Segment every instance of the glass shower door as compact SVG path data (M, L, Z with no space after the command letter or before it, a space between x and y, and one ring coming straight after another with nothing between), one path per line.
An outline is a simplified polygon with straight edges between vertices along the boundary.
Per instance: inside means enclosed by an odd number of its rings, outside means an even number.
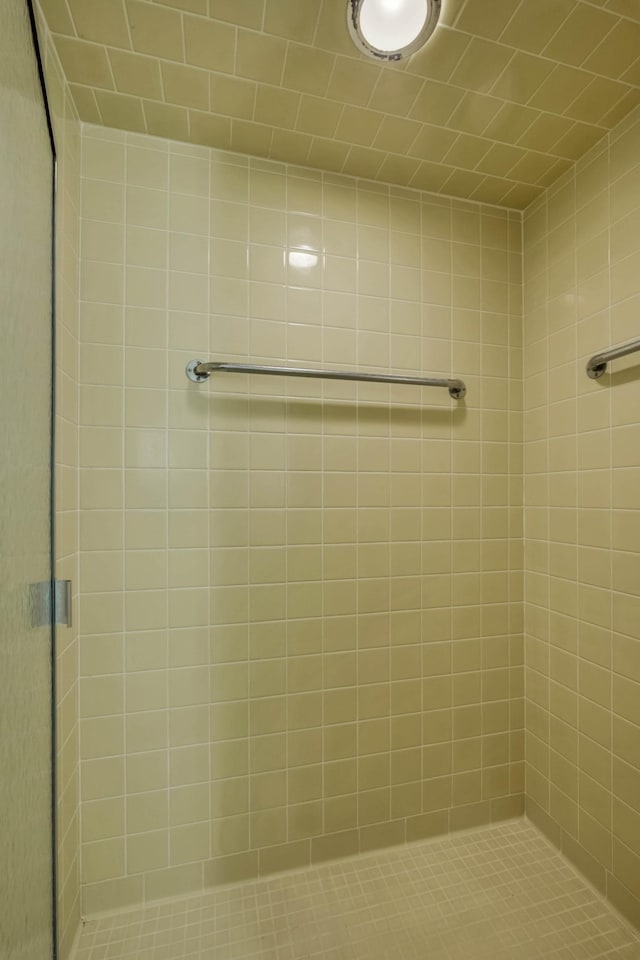
M5 960L50 960L54 951L52 892L52 715L51 536L52 217L53 154L26 0L1 0L0 5L0 685L0 956Z

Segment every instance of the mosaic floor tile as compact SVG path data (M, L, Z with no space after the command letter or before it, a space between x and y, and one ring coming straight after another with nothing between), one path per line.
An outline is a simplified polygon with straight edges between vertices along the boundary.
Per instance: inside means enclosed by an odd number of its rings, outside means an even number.
M598 960L640 960L640 939L528 822L518 820L284 874L216 889L184 899L151 904L143 908L85 922L74 960L302 960L309 957L330 960Z

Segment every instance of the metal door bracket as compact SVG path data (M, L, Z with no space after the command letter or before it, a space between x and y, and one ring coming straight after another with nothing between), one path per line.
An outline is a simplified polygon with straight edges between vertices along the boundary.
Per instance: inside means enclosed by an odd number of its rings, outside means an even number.
M29 586L29 603L31 623L32 627L40 627L49 625L53 623L72 627L72 580L55 580L34 583Z

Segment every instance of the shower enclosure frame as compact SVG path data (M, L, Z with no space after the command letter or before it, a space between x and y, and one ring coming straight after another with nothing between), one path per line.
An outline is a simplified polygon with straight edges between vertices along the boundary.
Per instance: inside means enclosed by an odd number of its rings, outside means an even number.
M50 748L51 762L50 766L51 868L51 960L58 960L58 937L57 828L57 779L56 666L55 567L56 561L55 482L56 431L55 426L56 404L56 265L57 183L58 163L52 117L46 87L44 66L40 46L33 0L25 0L41 96L51 155L51 242L50 259L51 269L50 300L51 306L49 319L51 340L50 357L50 380L51 386L49 400L50 430L49 457L49 576L50 581L49 608L51 622L50 635L50 700L51 707Z

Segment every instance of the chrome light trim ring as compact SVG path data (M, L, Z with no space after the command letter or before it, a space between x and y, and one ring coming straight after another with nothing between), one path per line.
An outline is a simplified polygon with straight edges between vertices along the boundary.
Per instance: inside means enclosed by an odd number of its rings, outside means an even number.
M428 14L423 28L412 42L399 50L391 51L380 50L367 42L360 30L360 11L364 0L347 0L347 22L349 33L354 43L361 52L374 59L385 61L397 61L409 57L423 46L433 33L439 21L441 10L442 0L428 0Z

